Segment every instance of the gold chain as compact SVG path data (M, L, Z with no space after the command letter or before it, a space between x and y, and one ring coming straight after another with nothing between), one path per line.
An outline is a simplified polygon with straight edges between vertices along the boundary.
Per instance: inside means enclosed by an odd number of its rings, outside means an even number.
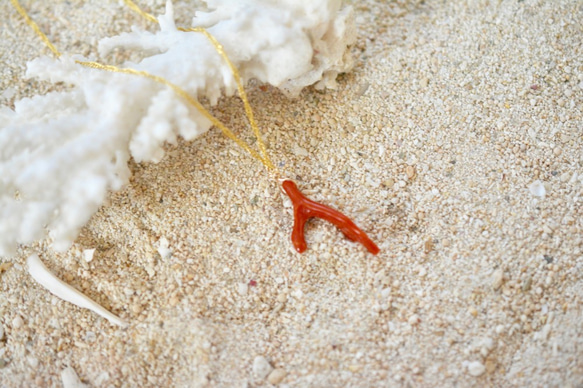
M129 0L124 0L127 6L135 12L139 14L144 18L151 22L156 23L158 23L158 20L152 15L151 14L144 11L137 6L133 1Z
M47 36L43 33L35 22L30 18L28 14L21 6L17 0L11 0L11 2L15 8L25 20L26 22L35 32L43 41L48 48L53 52L56 57L60 57L62 55L50 41Z

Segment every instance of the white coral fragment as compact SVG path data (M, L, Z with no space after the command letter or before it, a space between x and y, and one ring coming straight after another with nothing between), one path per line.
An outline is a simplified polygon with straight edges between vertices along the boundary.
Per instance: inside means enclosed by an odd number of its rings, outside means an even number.
M74 61L85 59L77 56L62 55L59 59L39 58L28 63L27 76L73 86L70 91L49 94L15 102L15 110L0 106L0 256L13 255L17 244L28 244L45 237L48 230L53 240L53 248L67 250L81 229L104 201L110 190L118 190L128 182L130 174L127 164L129 160L158 162L164 155L164 142L175 143L179 135L190 141L207 131L212 124L195 108L188 105L165 86L135 75L114 73L84 67ZM217 38L245 82L253 78L274 85L290 96L297 96L303 87L317 83L317 87L334 87L336 74L350 70L352 63L348 48L355 38L351 7L340 10L340 0L250 0L243 2L224 0L208 0L209 12L196 12L192 27L203 26ZM160 30L153 33L134 28L131 32L100 40L99 49L103 55L115 48L138 49L145 57L137 63L128 63L124 66L165 78L198 99L204 97L214 104L222 94L232 95L236 89L233 75L213 46L203 34L178 30L174 22L172 3L168 1L165 15L159 16Z
M42 286L58 297L79 307L88 309L107 319L113 324L124 327L128 324L85 295L71 286L62 281L49 271L35 253L27 258L28 273Z

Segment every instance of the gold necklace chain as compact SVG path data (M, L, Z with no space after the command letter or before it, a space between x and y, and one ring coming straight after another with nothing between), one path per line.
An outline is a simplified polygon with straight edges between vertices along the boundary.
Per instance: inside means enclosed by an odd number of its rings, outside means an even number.
M134 75L144 77L171 88L176 94L184 99L193 106L206 118L222 131L224 135L235 142L253 157L261 162L276 179L280 179L281 175L278 169L269 157L263 140L241 81L239 72L227 56L222 45L205 28L187 28L177 27L181 31L202 33L211 43L217 52L227 64L237 85L239 96L243 102L246 115L248 119L253 132L256 137L260 153L252 149L250 145L239 138L227 127L210 113L202 104L183 89L162 77L151 74L145 71L141 71L129 68L122 68L111 65L106 65L92 61L74 61L82 66L112 72ZM25 9L19 4L18 0L11 0L14 7L56 57L61 57L60 53L38 26L29 16ZM153 22L158 22L154 16L141 10L137 5L130 0L124 0L128 7L141 15L146 19Z

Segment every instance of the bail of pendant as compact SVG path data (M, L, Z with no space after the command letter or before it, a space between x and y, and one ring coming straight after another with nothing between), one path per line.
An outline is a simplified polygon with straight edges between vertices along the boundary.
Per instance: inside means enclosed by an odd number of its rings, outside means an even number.
M289 180L284 180L281 184L283 189L291 200L294 208L294 225L291 240L297 252L302 253L307 249L307 245L304 234L304 227L307 220L314 217L323 219L337 226L349 240L361 243L369 252L375 255L380 252L378 246L351 220L346 216L338 211L317 202L311 200L304 196L293 181Z

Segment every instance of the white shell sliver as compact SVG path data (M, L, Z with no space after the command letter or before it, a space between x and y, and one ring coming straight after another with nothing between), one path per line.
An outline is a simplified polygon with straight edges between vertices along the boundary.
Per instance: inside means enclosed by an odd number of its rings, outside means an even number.
M79 307L85 308L90 310L107 319L112 323L123 327L128 326L126 322L122 320L82 293L64 282L51 273L42 262L37 254L32 254L27 260L28 272L37 282L56 296Z

